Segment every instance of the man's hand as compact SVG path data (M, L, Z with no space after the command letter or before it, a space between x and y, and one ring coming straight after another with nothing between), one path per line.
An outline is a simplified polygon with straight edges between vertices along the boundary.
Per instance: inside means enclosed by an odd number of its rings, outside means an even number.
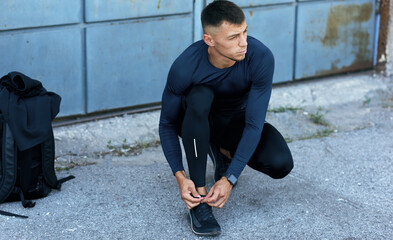
M205 198L204 201L205 202L212 207L221 208L224 206L228 199L233 186L232 186L226 178L227 177L222 177L221 179L214 184Z
M185 203L188 209L190 209L199 205L204 198L199 195L199 194L196 190L194 182L186 177L186 175L184 171L179 171L175 173L176 179L179 186L179 187L181 198Z
M220 152L229 159L232 159L232 157L230 153L231 152L225 149L221 148L220 147Z

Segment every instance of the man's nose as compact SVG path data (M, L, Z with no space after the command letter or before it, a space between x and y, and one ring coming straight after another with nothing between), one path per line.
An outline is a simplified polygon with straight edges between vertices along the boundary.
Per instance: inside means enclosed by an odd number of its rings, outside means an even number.
M240 39L239 46L244 47L248 45L247 40L247 34L246 36L245 34L241 36Z

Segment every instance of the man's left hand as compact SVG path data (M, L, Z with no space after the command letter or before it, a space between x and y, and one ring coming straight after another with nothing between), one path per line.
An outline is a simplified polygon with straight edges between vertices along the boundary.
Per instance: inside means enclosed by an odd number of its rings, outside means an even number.
M203 201L204 202L213 207L220 208L224 206L228 199L233 186L230 184L226 177L223 177L213 185Z

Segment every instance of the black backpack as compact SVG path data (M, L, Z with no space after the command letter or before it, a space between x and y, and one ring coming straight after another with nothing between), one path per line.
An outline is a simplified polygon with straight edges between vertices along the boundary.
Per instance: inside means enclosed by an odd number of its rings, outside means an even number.
M60 190L62 183L75 177L72 176L59 180L58 181L54 170L55 148L52 126L51 123L59 111L61 97L53 92L49 92L43 87L41 82L33 79L19 72L11 72L0 78L0 203L7 201L16 201L20 200L25 208L29 208L34 207L35 203L30 200L45 197L50 193L52 189ZM21 217L26 217L1 211L0 214Z
M53 132L50 139L29 149L23 151L19 151L12 134L11 130L0 112L0 203L12 201L20 201L25 208L35 207L35 203L30 200L46 197L53 189L60 190L62 183L74 178L74 176L69 176L65 178L58 180L54 169L55 147ZM26 218L28 217L1 211L0 214L10 216Z

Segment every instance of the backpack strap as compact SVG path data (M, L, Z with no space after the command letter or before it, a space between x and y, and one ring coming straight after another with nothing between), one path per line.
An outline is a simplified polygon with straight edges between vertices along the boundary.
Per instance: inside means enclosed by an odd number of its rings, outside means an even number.
M29 200L26 200L22 191L19 187L14 187L12 192L17 194L20 196L21 202L24 208L30 208L34 207L36 203ZM29 218L26 216L20 215L0 210L0 215L10 216L14 217L25 218Z
M58 181L58 185L57 183L56 189L60 191L61 189L62 184L65 182L75 178L75 176L71 175L70 176L63 178L59 180Z
M36 203L29 200L26 200L24 196L23 192L20 187L15 187L14 189L14 193L18 194L20 196L21 202L24 208L32 208L34 207Z
M65 182L75 178L73 175L57 180L57 178L54 167L55 151L55 144L54 140L53 131L50 139L46 141L41 144L42 154L42 168L44 177L46 182L50 187L54 189L61 190L61 185Z
M26 193L28 192L30 188L31 172L30 166L32 161L32 157L33 149L31 148L26 150L18 152L18 158L19 178L19 183L20 189L21 191ZM13 192L17 194L19 195L19 192Z
M52 131L50 139L42 143L41 142L42 163L42 170L46 183L52 188L56 188L57 186L57 182L58 182L54 168L55 150L55 146L53 133Z
M6 200L11 193L15 190L14 187L16 181L17 173L17 150L12 133L0 114L0 126L3 131L2 140L1 145L2 151L0 165L1 163L0 169L1 173L0 184L0 203ZM29 218L25 216L3 211L0 210L0 215L23 218Z
M28 216L20 215L4 211L1 211L0 209L0 215L15 217L24 218L28 218Z
M12 133L8 125L4 122L0 125L2 125L3 129L2 143L2 148L1 165L0 169L1 173L0 186L0 203L6 200L13 190L16 181L17 173L17 150Z

